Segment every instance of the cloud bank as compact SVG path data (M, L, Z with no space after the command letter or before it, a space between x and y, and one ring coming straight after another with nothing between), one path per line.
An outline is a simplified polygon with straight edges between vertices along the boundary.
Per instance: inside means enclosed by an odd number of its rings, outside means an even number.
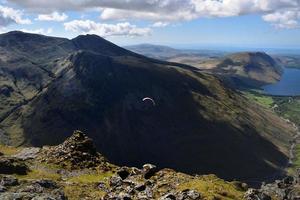
M29 13L36 16L35 21L45 21L64 22L64 26L65 30L82 34L97 34L104 37L115 36L143 36L151 34L151 29L165 27L175 23L187 21L196 20L203 18L220 18L247 15L260 15L264 21L270 24L277 29L292 29L299 28L300 18L300 0L49 0L6 0L0 2L0 19L0 30L12 24L30 24L31 20L25 17ZM72 21L65 22L69 16L65 13L70 12L99 12L99 19L94 21L73 18ZM148 27L139 27L133 24L131 20L145 20L151 23ZM38 33L47 33L47 30L32 30ZM108 24L107 21L114 21L114 24Z
M89 20L75 20L70 22L64 23L65 28L68 32L69 31L86 34L95 34L99 35L103 37L114 36L145 36L150 34L151 33L151 29L147 28L138 28L138 27L127 22L123 23L111 24L107 24L97 23L93 21Z
M32 22L28 19L23 18L23 13L22 11L7 7L1 6L0 4L0 28L6 27L7 26L11 24L29 24Z
M64 21L69 17L64 13L61 14L57 12L52 12L54 13L46 14L39 14L37 18L36 19L36 20L41 21L55 21L59 22Z
M257 14L262 15L262 19L278 28L297 28L300 17L300 0L142 0L61 0L38 0L40 1L32 0L7 0L26 9L37 12L41 12L76 11L94 9L100 9L101 11L100 18L104 20L117 20L142 19L165 23L169 22L191 20L206 17L226 17L253 14Z

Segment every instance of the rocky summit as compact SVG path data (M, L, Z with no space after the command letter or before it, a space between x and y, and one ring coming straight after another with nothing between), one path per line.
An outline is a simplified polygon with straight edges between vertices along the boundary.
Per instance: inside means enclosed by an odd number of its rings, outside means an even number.
M49 146L41 148L17 148L5 146L0 146L2 153L0 157L0 200L25 200L29 199L54 200L76 200L81 199L92 200L96 199L103 200L230 200L298 200L300 197L300 175L288 176L273 183L263 183L258 189L251 188L245 183L237 181L228 182L221 179L214 175L189 175L177 172L171 169L160 169L160 167L152 164L145 164L140 168L114 165L107 161L101 154L96 151L92 140L80 131L75 131L71 137L61 144L56 146Z
M89 138L83 133L79 131L75 131L72 136L63 143L57 146L51 147L44 147L40 153L39 158L41 162L52 163L70 167L73 168L79 168L79 169L95 167L106 163L106 162L103 156L97 152L95 147L91 139Z
M96 199L103 200L153 200L157 199L162 200L201 200L203 199L212 200L242 199L247 189L247 185L239 182L227 182L213 175L198 176L193 176L177 172L170 169L160 169L156 166L151 164L145 164L141 169L133 167L119 167L108 162L100 153L96 152L93 141L80 131L75 131L72 136L60 145L48 147L44 147L40 149L4 147L0 148L3 153L1 157L0 178L0 199L9 200L17 199L24 200L31 199L72 200L83 199L92 200ZM6 168L11 168L9 173ZM12 168L11 165L18 166Z

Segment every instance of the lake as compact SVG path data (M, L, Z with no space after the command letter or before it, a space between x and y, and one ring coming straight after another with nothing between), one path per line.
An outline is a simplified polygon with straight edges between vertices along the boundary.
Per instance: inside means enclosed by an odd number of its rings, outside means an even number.
M264 93L272 95L287 96L296 96L300 95L300 69L287 68L286 67L283 75L280 81L274 84L268 85L263 87Z

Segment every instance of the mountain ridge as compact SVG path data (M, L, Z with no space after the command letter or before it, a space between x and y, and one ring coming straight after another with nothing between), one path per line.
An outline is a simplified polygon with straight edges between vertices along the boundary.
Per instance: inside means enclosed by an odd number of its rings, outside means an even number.
M249 51L232 53L230 52L208 51L201 50L186 50L176 49L165 46L146 44L130 46L125 48L141 54L155 58L159 58L168 61L177 62L187 64L209 73L217 74L222 79L227 82L231 86L237 88L241 87L248 88L258 88L264 85L271 84L279 81L283 72L282 63L280 60L275 57L273 58L264 52L255 52Z
M73 129L80 129L89 132L96 143L98 149L106 155L109 159L118 164L125 164L138 166L142 163L152 162L163 167L170 167L189 173L207 173L214 172L222 177L244 179L255 178L260 179L278 172L282 173L288 159L288 151L289 141L293 134L293 129L285 122L272 113L249 101L239 93L224 86L221 80L211 75L200 72L194 68L146 58L129 52L121 56L119 50L114 51L115 45L106 53L100 49L93 47L91 51L77 49L64 57L48 62L42 66L55 74L54 78L40 79L43 81L37 93L32 94L35 98L12 113L0 123L0 137L5 139L13 145L28 145L41 146L46 144L51 145L61 143ZM0 79L1 88L9 83L13 89L17 86L23 86L19 91L30 91L31 84L26 81L22 75L21 83ZM6 101L18 99L17 93L12 92L8 97L1 94L2 101L0 106L6 107ZM28 70L28 66L20 62L17 68L12 64L10 70L14 73L19 70ZM156 102L156 106L149 105L141 100L145 97L151 97ZM233 158L239 162L228 163L224 160ZM5 71L5 66L0 66L0 70ZM35 83L36 79L27 79ZM249 167L253 170L245 173ZM36 69L33 64L29 69ZM240 174L236 169L242 169ZM99 38L99 45L103 39ZM44 74L38 70L37 74Z

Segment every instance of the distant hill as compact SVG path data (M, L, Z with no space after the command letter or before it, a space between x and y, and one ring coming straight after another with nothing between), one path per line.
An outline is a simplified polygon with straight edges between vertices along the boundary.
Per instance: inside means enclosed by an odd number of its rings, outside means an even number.
M224 77L230 80L230 82L234 84L239 85L254 87L258 87L262 85L270 84L279 81L283 72L283 69L279 63L270 56L265 53L261 52L245 52L241 53L237 53L229 55L224 58L220 60L216 63L216 67L212 69L213 72L219 74Z
M244 52L231 54L227 55L223 52L199 50L180 50L164 46L145 44L141 45L125 47L137 53L151 57L168 61L190 65L202 70L219 75L224 80L234 87L240 86L245 87L258 87L276 82L280 80L283 70L280 65L288 60L281 57L281 59L273 58L265 53L261 52Z
M260 181L281 174L288 161L289 143L294 133L294 128L273 113L250 101L241 94L226 87L221 80L214 76L200 71L193 67L151 59L123 49L95 35L80 36L72 40L15 32L0 35L0 142L17 146L37 146L59 144L75 130L79 129L88 132L95 142L98 150L114 163L135 166L150 162L162 167L170 167L183 172L205 174L214 173L224 178L248 181Z
M300 53L297 55L292 55L294 54L289 55L285 55L283 54L284 55L277 54L273 55L284 67L291 68L295 68L300 69Z
M157 45L145 44L140 44L142 45L125 46L124 48L137 53L150 57L162 59L160 58L167 58L175 56L182 53L182 51L166 46Z
M125 48L136 53L147 56L152 58L161 59L168 61L174 61L176 62L176 60L171 60L180 57L186 57L191 58L195 56L197 56L202 59L206 59L210 57L217 57L223 54L221 53L223 52L208 50L197 50L181 49L177 49L167 46L160 45L146 44L142 44L138 45L128 46L123 47ZM186 63L182 62L185 64L189 64L190 63Z

